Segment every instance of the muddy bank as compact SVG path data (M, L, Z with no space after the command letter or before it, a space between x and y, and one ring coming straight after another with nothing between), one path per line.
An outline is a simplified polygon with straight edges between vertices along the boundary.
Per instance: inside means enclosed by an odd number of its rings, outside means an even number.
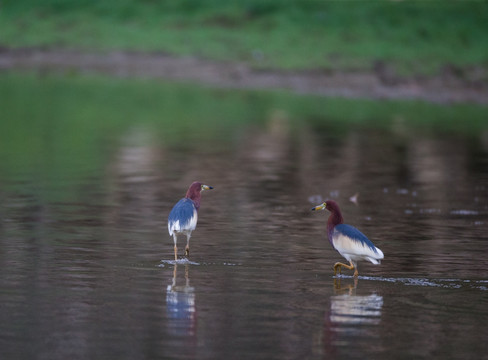
M51 49L2 49L0 51L0 71L31 69L36 71L59 72L101 73L115 76L156 78L200 83L225 88L250 89L283 89L298 93L357 98L386 99L417 99L432 102L447 103L462 102L488 104L488 82L477 80L468 80L454 71L446 70L440 76L401 78L394 75L385 64L378 64L372 72L330 72L318 70L288 72L277 70L256 70L243 63L234 63L218 62L189 57L175 57L164 54L125 52L94 53Z

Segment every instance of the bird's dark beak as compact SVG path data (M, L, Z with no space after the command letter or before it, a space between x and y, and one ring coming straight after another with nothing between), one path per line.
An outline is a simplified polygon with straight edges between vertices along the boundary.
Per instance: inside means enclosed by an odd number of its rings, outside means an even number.
M206 185L202 185L201 189L204 190L210 190L214 188L211 186Z

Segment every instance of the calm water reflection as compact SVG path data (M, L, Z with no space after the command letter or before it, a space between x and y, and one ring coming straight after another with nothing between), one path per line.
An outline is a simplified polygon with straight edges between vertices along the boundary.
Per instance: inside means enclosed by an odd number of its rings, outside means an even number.
M364 296L360 296L356 294L358 279L354 279L354 285L349 284L346 288L341 287L341 277L333 279L337 295L331 297L331 310L330 321L335 324L343 325L347 326L348 325L369 324L376 325L380 323L381 311L383 304L383 297L379 295L375 294Z
M195 288L190 286L189 271L189 264L185 264L185 277L182 285L177 285L177 276L178 264L174 264L174 272L171 285L168 285L166 292L166 308L168 319L172 319L168 323L168 329L178 335L186 337L194 336L196 331L196 323Z
M210 117L198 125L160 125L134 117L106 127L95 121L86 128L68 130L69 122L53 116L44 126L24 126L36 118L6 119L22 125L12 126L13 137L37 139L36 151L17 149L13 144L0 148L0 274L0 351L2 359L89 359L100 358L139 359L143 358L208 359L452 358L479 359L486 355L488 308L488 174L488 127L474 133L417 127L393 113L387 125L345 124L324 117L300 116L254 94L235 95L248 120L240 122L212 124ZM382 266L361 263L358 281L347 275L333 279L332 264L341 257L331 249L325 234L326 213L309 213L310 205L331 197L341 203L346 221L362 230L386 253ZM167 213L194 179L214 185L215 191L203 195L198 228L192 236L192 261L171 262L173 247L166 226ZM216 107L226 102L226 95L209 91ZM209 104L195 99L196 113ZM173 103L187 104L173 93ZM97 116L112 119L106 109ZM186 99L192 94L185 90L181 96ZM63 133L63 142L54 141ZM357 202L349 201L357 193Z
M351 279L347 286L341 286L342 278L334 278L334 295L330 297L330 311L326 313L324 331L324 346L325 352L329 355L337 355L339 349L355 349L359 348L363 349L374 348L375 344L379 338L379 326L381 326L381 317L383 305L383 296L373 293L366 295L357 295L358 279ZM358 343L363 344L358 347Z

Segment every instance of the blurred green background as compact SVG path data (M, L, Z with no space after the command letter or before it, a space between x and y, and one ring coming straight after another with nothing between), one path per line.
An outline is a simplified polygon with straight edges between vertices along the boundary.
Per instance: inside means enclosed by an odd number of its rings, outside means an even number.
M104 54L111 51L150 52L242 63L254 68L294 71L373 71L378 65L386 64L399 76L425 76L441 74L447 69L459 77L487 85L488 78L488 1L391 1L183 0L162 1L152 0L43 0L2 0L0 4L0 45L2 52L21 48L74 50ZM415 101L376 101L315 96L298 96L285 91L234 91L134 77L123 79L101 73L95 76L72 70L52 74L36 68L35 63L30 71L11 70L0 73L0 104L3 114L0 124L0 168L6 175L26 168L29 173L38 170L50 174L48 183L55 183L68 167L91 170L102 169L108 161L109 149L117 147L121 136L134 124L145 124L168 146L179 146L188 141L228 145L240 128L254 124L262 126L275 110L284 113L292 126L300 127L304 123L328 127L327 131L345 132L362 127L389 128L400 119L411 127L475 136L486 130L486 106L463 104L444 106Z
M141 349L149 349L152 358L168 358L168 350L180 348L173 335L182 328L165 316L167 288L174 271L154 267L162 257L172 256L173 244L166 231L166 219L171 207L194 179L220 188L209 196L199 227L197 257L212 265L192 272L199 299L198 340L184 348L212 359L235 355L234 339L244 339L248 357L289 358L292 346L302 359L310 347L324 358L322 338L330 336L328 316L332 287L310 272L331 275L322 237L323 221L309 213L312 199L338 196L353 220L382 240L391 265L381 267L378 273L403 276L391 286L403 286L405 277L449 276L453 270L460 279L478 279L484 261L466 267L483 248L482 228L486 225L488 162L487 100L467 102L453 96L441 104L424 95L447 87L463 93L488 94L488 1L131 0L0 0L0 239L1 301L6 304L0 327L0 349L16 359L49 358L73 358L73 354L108 354L100 358L130 357ZM405 357L405 348L432 355L431 341L416 336L425 316L401 327L396 324L426 306L413 298L429 288L416 288L409 303L384 281L385 306L382 327L396 332L365 333L343 351L348 356L378 358L364 353L364 342L389 351L386 358ZM469 354L481 338L464 330L468 328L481 335L486 322L473 326L477 308L458 308L454 318L441 303L445 291L459 291L450 301L479 299L478 282L459 280L449 290L438 286L427 300L432 320L425 329L442 334L434 345L456 340L456 355ZM361 86L363 93L333 92L336 96L279 87L274 79L303 73L302 81L340 85L344 76L332 84L322 80L336 74L357 74L360 80L343 86ZM168 71L142 74L130 70L147 66L146 56L156 65L170 57L183 73L191 67L198 76L168 80ZM385 96L396 84L383 84L381 70L423 92L422 96ZM269 86L233 86L233 81L250 73L263 75ZM228 88L211 79L230 67ZM235 282L220 264L245 264L236 268ZM236 308L252 312L226 325ZM372 82L387 90L378 96L370 96ZM283 314L269 321L267 303ZM360 192L361 206L353 205L347 198ZM104 60L103 66L85 64L90 57ZM325 291L319 304L312 287ZM376 284L364 288L376 297ZM266 282L254 284L256 274ZM128 61L117 69L120 57Z
M1 3L0 20L0 47L17 47L65 48L95 51L119 50L161 52L180 56L188 55L211 59L243 62L258 68L346 70L368 70L386 62L398 75L427 75L436 74L448 68L460 76L474 77L478 81L488 81L488 1L315 1L267 0L174 0L168 1L146 0L20 0L5 0Z
M0 76L0 107L2 111L0 126L0 181L10 178L15 186L24 186L26 182L17 180L28 178L41 188L48 189L49 198L63 196L63 186L72 183L77 184L81 173L105 176L105 169L122 146L125 135L136 127L149 129L157 144L143 144L148 147L162 143L169 152L185 154L196 149L212 149L217 152L232 148L238 136L251 127L266 128L275 117L284 117L291 130L289 140L292 144L301 133L300 128L309 127L339 138L347 137L350 132L374 129L385 132L385 136L398 132L409 138L422 134L435 137L452 136L471 139L472 144L477 144L488 129L485 106L464 104L446 106L419 101L385 101L299 96L283 91L259 91L214 89L199 85L183 84L146 79L111 78L100 75L81 76L77 74L40 75L33 72L4 74ZM3 190L7 187L8 182L3 182Z

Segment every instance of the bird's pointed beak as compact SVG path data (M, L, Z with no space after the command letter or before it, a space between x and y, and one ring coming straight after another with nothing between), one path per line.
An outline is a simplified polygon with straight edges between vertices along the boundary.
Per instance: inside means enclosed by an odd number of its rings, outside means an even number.
M214 188L211 186L206 185L202 185L201 188L202 192L204 190L210 190Z
M312 208L311 211L315 211L322 210L326 208L326 204L325 202Z

